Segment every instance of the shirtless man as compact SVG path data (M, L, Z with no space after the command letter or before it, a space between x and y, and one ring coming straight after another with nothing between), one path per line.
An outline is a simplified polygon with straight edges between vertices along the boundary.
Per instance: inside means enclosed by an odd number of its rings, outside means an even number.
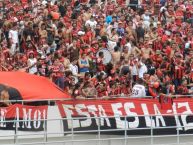
M131 45L131 49L132 48L129 53L135 57L139 57L137 56L141 55L142 52L141 51L137 46L136 47L132 41Z
M126 28L126 32L129 34L126 34L130 37L132 37L136 39L137 38L136 33L133 28L133 23L134 22L130 21L129 20L128 25Z
M142 58L147 59L151 57L149 56L153 53L152 48L152 42L150 42L148 47L144 48L146 47L142 47L141 49L142 53Z
M63 32L63 36L66 42L66 43L70 44L72 39L72 33L73 27L69 27L71 28L64 28L65 31Z
M120 47L116 46L115 45L114 50L115 51L111 52L112 56L112 62L113 60L112 64L118 64L116 63L120 62L121 52L120 53L119 48Z
M123 49L123 51L121 55L123 57L124 57L125 60L129 60L130 59L130 55L129 50L127 46L126 45Z

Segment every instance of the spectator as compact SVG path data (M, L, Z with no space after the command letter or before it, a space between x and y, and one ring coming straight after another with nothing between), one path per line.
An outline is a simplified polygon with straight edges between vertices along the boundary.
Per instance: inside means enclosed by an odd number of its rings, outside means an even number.
M146 66L143 62L139 62L138 65L138 77L142 79L144 78L144 74L147 73L147 67Z
M29 51L28 65L29 73L32 74L37 74L37 60L34 55L34 53L32 50L30 53Z
M144 98L146 96L146 92L145 87L143 84L143 80L142 79L138 79L137 83L136 83L132 89L132 93L131 98Z
M17 28L17 23L13 23L13 25L9 32L9 39L11 47L10 51L13 56L16 52L17 51L18 51L19 40Z
M87 58L86 59L86 54L82 54L81 58L78 60L79 68L79 72L84 75L86 72L89 72L89 62Z

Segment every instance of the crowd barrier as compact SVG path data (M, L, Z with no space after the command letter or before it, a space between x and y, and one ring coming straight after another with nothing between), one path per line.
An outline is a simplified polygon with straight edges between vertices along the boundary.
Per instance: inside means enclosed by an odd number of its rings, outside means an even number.
M126 126L126 122L125 127L121 129L112 129L104 130L106 129L101 130L100 124L96 130L91 130L77 131L72 127L70 131L63 131L62 129L63 127L62 122L68 119L57 118L59 119L52 119L40 120L45 122L47 122L47 126L48 127L44 126L44 130L41 132L33 133L35 132L26 132L18 131L17 126L15 131L0 131L0 140L9 139L13 140L13 144L17 144L24 145L31 144L62 143L66 143L83 142L96 141L99 145L101 141L110 140L123 140L125 145L129 144L127 143L128 139L137 139L146 138L150 138L153 143L153 139L159 137L177 137L177 143L180 143L180 136L192 136L193 134L192 133L184 134L180 134L180 128L185 127L187 126L177 126L157 127L150 127L135 129L129 128L129 130ZM176 134L168 135L169 134L161 135L156 135L154 134L154 130L160 129L173 129L171 128L176 129ZM127 135L127 132L131 131L135 131L137 130L141 131L150 130L149 134L141 136L139 135L131 136ZM108 133L111 132L122 132L124 133L120 135L115 137L111 137L109 136L105 138L103 137L104 133ZM22 139L30 138L32 138L30 139L37 138L41 138L41 141L37 142L33 142L33 140L29 143L22 142L21 143ZM49 141L50 136L51 137L62 137L66 138L66 140L58 141ZM104 119L101 117L91 117L87 118L83 117L75 118L77 119L98 119L100 123L100 119ZM96 138L92 139L87 138L88 133L89 134L93 134L94 133L96 134ZM77 138L76 134L85 134L85 137L82 139ZM147 117L144 115L139 115L136 117ZM122 116L123 119L124 117L125 122L128 116ZM117 118L114 116L110 116L112 117L107 117L110 118ZM27 120L20 120L20 122L24 122ZM147 116L151 118L155 117L156 116ZM16 121L5 121L8 122L18 122ZM73 118L69 120L73 123ZM178 116L180 115L178 114L173 114ZM189 114L183 114L186 115L191 115ZM158 115L157 115L158 118L160 116ZM1 121L0 121L1 124L3 122ZM193 127L193 125L191 126L188 127Z
M130 98L130 94L129 96L121 96L121 97L118 95L114 96L110 96L107 98L93 98L77 99L70 98L58 99L45 99L45 100L43 99L39 100L41 99L25 100L0 100L0 102L9 103L19 103L23 104L33 102L47 102L47 105L49 105L53 103L53 102L55 103L57 101L63 101L78 100L109 100L119 98ZM193 95L173 95L168 97L175 98L182 98L186 97L184 98L188 97L193 98ZM143 98L147 99L157 99L152 97L152 96L147 96L143 97ZM142 98L138 98L138 99L142 99Z
M2 113L2 110L0 110L0 127L2 127L3 125L11 123L15 125L14 130L3 130L0 128L0 145L2 140L11 140L13 144L44 144L51 143L55 144L64 143L68 143L87 142L92 141L96 142L100 145L102 141L117 140L122 140L124 145L128 144L128 139L133 139L150 138L153 143L154 138L161 137L176 137L176 142L179 143L180 141L180 136L189 136L193 135L193 123L190 122L193 116L193 112L187 112L188 108L183 113L173 112L173 114L165 114L163 113L159 114L159 110L157 110L158 114L133 114L132 110L133 108L132 104L130 104L130 110L131 115L120 115L95 116L91 117L84 114L85 115L79 116L63 117L57 105L57 100L63 102L62 106L66 106L70 108L69 102L73 103L74 99L68 99L58 100L52 99L54 100L32 100L36 102L39 101L56 102L54 105L48 105L47 114L47 118L41 119L38 118L32 119L27 118L10 120L5 120L1 117ZM31 124L38 124L38 122L42 122L42 130L37 131L33 131L21 130L21 126L23 125L27 126ZM131 118L138 121L139 127L130 127L129 122ZM110 120L112 126L115 124L120 126L118 128L114 127L108 128L104 120ZM82 129L78 129L88 124L88 119L95 123L94 127L86 127ZM21 100L11 100L15 103L16 101L24 104L33 101ZM49 140L49 138L64 138L64 140L59 140L53 141ZM87 138L88 134L96 134L95 138ZM172 116L176 124L167 124L167 123L171 121ZM101 101L101 99L86 99L91 102L94 101ZM30 143L25 143L23 139L32 139ZM117 136L104 136L104 134L116 134ZM77 137L77 134L86 135L82 138ZM176 95L172 97L184 97L181 95ZM118 97L123 100L129 97ZM140 126L140 123L144 125L144 120L147 125ZM78 100L78 105L82 104L80 100ZM116 98L104 101L111 101ZM177 106L185 107L182 104ZM35 140L35 138L39 138L39 141ZM150 105L147 104L147 110ZM81 113L79 109L77 112ZM73 111L74 107L70 110ZM148 95L147 98L151 98ZM164 133L161 133L163 129ZM191 109L191 104L189 104ZM140 133L145 133L143 135ZM68 102L66 105L65 102ZM162 125L165 123L166 125ZM25 114L28 115L28 113Z

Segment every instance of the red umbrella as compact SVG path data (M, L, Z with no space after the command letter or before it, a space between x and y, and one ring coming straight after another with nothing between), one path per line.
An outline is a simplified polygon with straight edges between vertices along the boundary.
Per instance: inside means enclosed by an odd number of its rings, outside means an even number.
M47 78L35 75L33 75L23 72L0 72L0 84L6 85L6 86L14 88L19 91L21 95L23 100L40 100L53 99L57 99L72 98L67 94L65 93L61 90Z

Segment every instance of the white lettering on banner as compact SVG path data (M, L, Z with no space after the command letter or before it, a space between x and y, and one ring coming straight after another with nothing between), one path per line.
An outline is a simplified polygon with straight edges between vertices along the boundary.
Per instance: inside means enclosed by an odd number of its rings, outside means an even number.
M92 123L92 119L91 121L90 114L87 112L83 112L82 109L87 109L85 105L86 104L78 104L76 105L75 106L76 110L78 114L82 116L86 116L85 120L81 121L80 121L81 127L89 127ZM83 119L79 119L81 120Z
M105 112L104 107L103 109L102 105L98 105L99 115L101 117L100 120L100 125L103 126L104 126L104 121L106 121L107 126L110 127L111 127L111 125L108 117Z
M183 102L185 103L178 103L178 108L185 107L186 109L187 110L183 112L181 116L181 117L183 124L185 132L186 131L192 129L193 129L193 123L188 123L187 120L188 114L191 115L192 115L192 111L191 110L188 102Z
M164 119L157 106L157 104L154 104L155 118L156 118L155 122L156 120L156 126L159 127L161 126L162 123L162 126L166 126ZM160 123L161 120L161 124Z
M41 111L40 110L36 110L34 113L34 117L33 121L34 119L33 124L35 129L36 127L36 129L40 127L41 123L40 118L41 120Z
M28 109L28 113L26 108L22 108L23 112L23 120L26 120L22 122L24 123L23 124L22 128L26 128L25 127L29 129L31 128L31 115L32 109Z
M114 112L115 120L116 120L116 124L117 128L128 128L128 122L123 121L120 119L121 118L119 117L124 115L122 113L119 109L123 107L122 103L114 103L116 104L111 104L113 112Z
M155 121L152 119L151 118L149 112L147 108L147 104L142 103L141 105L143 113L144 113L146 125L148 127L155 127Z
M43 113L43 118L45 121L46 117L46 110L44 110ZM44 123L43 126L44 129L46 127L46 123Z
M71 127L75 128L79 128L80 126L80 125L79 121L72 118L73 113L72 110L74 109L73 105L67 105L63 104L63 107L65 112L68 125L68 128L73 128Z
M177 107L176 106L176 102L175 104L174 102L172 107L174 116L176 123L177 127L176 130L183 130L182 127L181 122L180 124L179 116L176 114L178 114L176 109Z
M95 119L96 123L96 125L100 125L102 126L106 125L109 127L111 127L110 119L107 116L113 113L115 115L111 118L115 119L116 123L116 128L138 128L140 124L140 120L138 114L138 110L136 110L136 107L134 102L127 102L124 104L120 102L121 103L112 103L111 105L111 109L106 111L111 111L112 108L112 112L106 112L105 108L101 105L95 106L97 105L90 105L86 106L85 104L76 104L75 106L71 105L63 105L64 110L66 115L69 130L71 128L88 127L92 125L92 121ZM162 126L165 127L166 125L170 125L170 122L167 123L163 115L162 114L160 109L157 104L153 104L149 106L145 103L141 103L141 107L145 121L145 123L144 121L146 127L151 127L153 128ZM192 129L193 129L193 122L186 121L189 115L186 114L188 114L192 115L193 113L190 107L188 102L181 102L179 103L173 103L172 110L172 114L168 114L175 118L175 122L178 127L179 131L180 130L184 129L186 131ZM123 111L125 111L127 116L133 118L133 120L131 121L120 119L124 115ZM178 114L177 110L182 110L182 109L186 111L182 112L181 117L175 114ZM73 115L82 116L86 118L79 119L73 118ZM33 115L39 118L40 114L38 111ZM38 122L34 122L34 127L39 127L39 126ZM29 112L25 113L29 121L29 116L30 112L28 111ZM154 111L150 113L148 108L149 108ZM94 116L95 118L91 120L90 116ZM99 120L98 117L102 117ZM29 123L26 125L29 127Z
M124 108L126 112L127 116L132 116L136 119L132 122L127 123L129 124L129 128L137 128L139 125L139 119L137 113L129 111L131 110L129 109L135 108L135 107L134 103L125 103L124 106Z
M4 123L7 112L7 110L2 108L1 107L0 114L0 121L1 119L0 127L6 127L6 123L5 121Z
M18 107L16 107L16 113L15 120L16 120L14 124L13 123L13 128L18 127L16 128L20 127L19 120L20 120L19 117L19 111L20 111Z
M99 118L96 117L98 117L96 113L98 111L95 105L88 105L87 107L89 112L95 117L96 124L99 125Z

